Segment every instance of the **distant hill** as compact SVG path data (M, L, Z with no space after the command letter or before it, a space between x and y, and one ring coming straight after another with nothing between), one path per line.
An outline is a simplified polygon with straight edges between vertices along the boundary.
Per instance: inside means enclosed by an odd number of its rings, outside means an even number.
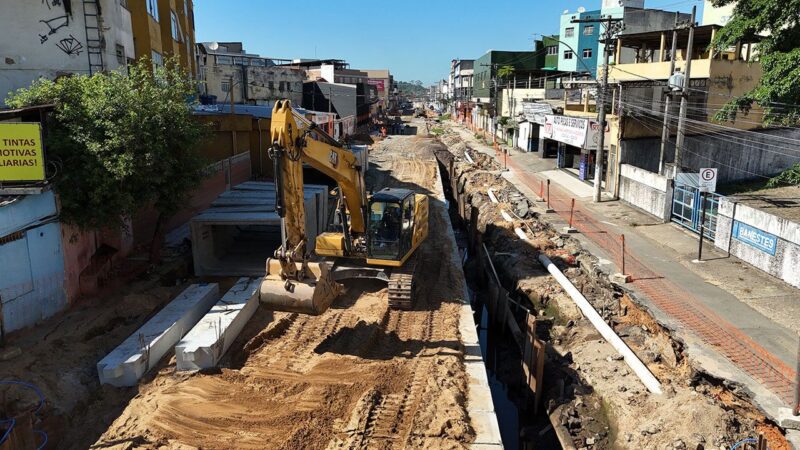
M395 85L403 95L412 97L417 96L425 96L428 92L428 88L424 87L422 81L416 80L408 82L404 81L396 81Z

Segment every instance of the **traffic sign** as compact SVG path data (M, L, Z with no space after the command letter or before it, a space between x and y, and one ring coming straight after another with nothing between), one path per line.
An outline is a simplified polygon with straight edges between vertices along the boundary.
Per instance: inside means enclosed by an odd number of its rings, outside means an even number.
M701 168L699 174L699 187L701 192L712 192L716 191L717 177L717 168Z

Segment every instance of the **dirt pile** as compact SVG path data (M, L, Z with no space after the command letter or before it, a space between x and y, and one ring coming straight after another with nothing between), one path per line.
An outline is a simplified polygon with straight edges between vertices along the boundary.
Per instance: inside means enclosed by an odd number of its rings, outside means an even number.
M466 204L462 217L469 218L472 207L478 210L477 230L489 251L503 286L532 311L543 326L536 328L539 336L547 341L546 385L545 402L548 412L555 411L557 422L564 427L577 448L685 449L690 448L726 448L742 439L766 430L773 438L769 447L778 448L786 444L779 431L750 405L716 381L705 378L691 367L682 354L681 346L626 294L598 271L595 258L586 252L576 240L556 232L528 201L520 202L522 195L498 173L486 169L486 163L470 164L463 155L467 151L475 162L477 153L455 133L446 132L442 139L451 149L450 156L439 155L440 164L451 168L459 204ZM612 347L606 343L555 281L536 260L539 252L545 252L625 341L662 383L663 395L651 395ZM530 240L520 240L514 228L522 229ZM491 203L488 193L490 188L500 203ZM473 273L474 267L467 266L467 274Z
M458 329L461 300L457 294L464 281L461 269L448 263L453 241L447 236L444 202L431 197L430 236L419 249L417 303L413 311L388 310L386 290L382 285L363 281L347 283L345 292L323 316L308 316L260 311L230 350L221 370L178 376L170 360L153 380L141 386L139 393L102 436L97 445L135 441L138 448L153 448L186 446L208 448L391 448L396 447L463 448L474 436L466 410L466 378ZM433 153L436 142L426 138L393 136L377 143L371 151L367 182L374 191L385 186L406 187L433 194L437 191L437 168Z

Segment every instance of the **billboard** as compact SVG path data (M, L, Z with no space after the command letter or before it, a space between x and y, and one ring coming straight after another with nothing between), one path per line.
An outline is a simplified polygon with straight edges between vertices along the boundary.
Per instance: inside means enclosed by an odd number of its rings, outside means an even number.
M385 80L383 79L368 79L368 84L376 87L377 91L382 92L385 90Z
M545 115L545 122L542 137L564 143L568 145L584 149L597 149L600 129L599 124L595 121L583 118L559 115Z
M41 181L45 180L44 160L41 127L39 123L10 123L0 123L0 182Z
M523 101L523 113L526 120L541 125L545 125L545 116L553 112L552 108L549 104Z

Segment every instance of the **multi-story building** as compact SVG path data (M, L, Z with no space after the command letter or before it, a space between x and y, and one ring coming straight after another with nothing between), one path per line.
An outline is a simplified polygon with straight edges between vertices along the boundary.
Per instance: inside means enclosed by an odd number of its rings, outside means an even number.
M558 71L589 73L592 77L596 76L598 40L600 33L600 23L572 22L576 20L596 19L600 17L601 10L587 11L583 8L579 8L575 13L565 12L560 19L560 38L558 54Z
M301 69L280 65L290 62L247 53L240 42L208 42L197 44L199 75L201 93L205 102L212 103L216 102L261 105L268 105L276 100L287 99L298 105L302 102L304 74Z
M387 109L391 86L386 86L386 82L394 83L388 70L367 70L351 69L348 63L343 60L329 59L327 60L295 60L289 66L303 68L306 74L306 80L335 84L349 84L357 87L356 101L358 114L357 121L359 126L368 124L371 118L378 114L383 110L382 102L385 98ZM384 90L381 95L380 88L382 84Z
M553 36L544 36L542 40L545 52L544 70L558 70L559 52L559 38L558 34Z
M91 0L76 2L45 0L40 1L20 0L5 0L0 3L0 28L6 38L0 42L0 108L9 92L29 85L38 78L54 79L59 76L69 74L90 74L124 68L136 55L134 48L134 35L131 22L131 13L126 7L126 3L118 0Z
M177 57L181 66L187 69L192 76L197 76L197 65L195 55L195 41L193 0L122 0L130 9L131 20L133 28L136 59L146 57L151 59L154 65L161 65L166 57Z
M527 88L544 88L554 74L552 70L545 70L545 49L542 41L535 41L533 51L501 51L491 50L473 62L473 83L471 101L475 104L472 111L473 123L480 128L486 130L494 129L492 118L498 115L500 108L500 95L503 87L524 83ZM504 78L499 76L499 69L505 66L513 67L513 73Z
M709 131L714 124L723 126L731 141L737 138L737 131L762 128L764 111L756 105L747 113L741 113L734 119L719 123L715 117L722 104L757 87L762 73L761 66L755 57L758 38L742 41L723 52L710 50L710 44L720 25L706 25L695 28L687 108L686 144L683 150L682 169L696 172L710 160L719 161L719 180L730 181L771 175L775 167L790 166L792 161L779 155L763 153L763 146L730 145L728 141L708 138ZM622 35L618 41L618 49L630 49L636 53L635 57L627 60L619 55L609 70L609 80L622 88L621 106L626 115L620 138L625 162L653 172L658 172L673 160L675 151L674 141L675 123L670 123L670 135L662 162L659 153L666 96L672 96L669 112L669 117L676 118L681 97L668 87L671 63L668 46L672 33L670 29L664 31ZM687 53L688 29L678 31L678 50L674 56L676 69L685 71ZM739 142L756 141L751 136Z
M379 113L391 109L393 86L393 77L388 69L364 69L363 72L366 72L368 85L374 87L377 95L377 101L373 107Z
M621 19L624 27L621 35L671 29L679 22L689 20L690 14L644 8L644 0L603 0L601 9L590 11L580 8L575 13L565 12L561 17L558 58L558 69L563 71L588 73L592 78L596 77L599 68L603 66L602 56L606 45L601 35L605 28L604 24L597 22L575 22L573 21L606 18ZM633 55L629 49L624 49L623 56Z
M470 116L469 112L472 106L471 100L473 87L474 66L475 60L455 59L451 61L450 82L450 110L459 120L463 120Z

